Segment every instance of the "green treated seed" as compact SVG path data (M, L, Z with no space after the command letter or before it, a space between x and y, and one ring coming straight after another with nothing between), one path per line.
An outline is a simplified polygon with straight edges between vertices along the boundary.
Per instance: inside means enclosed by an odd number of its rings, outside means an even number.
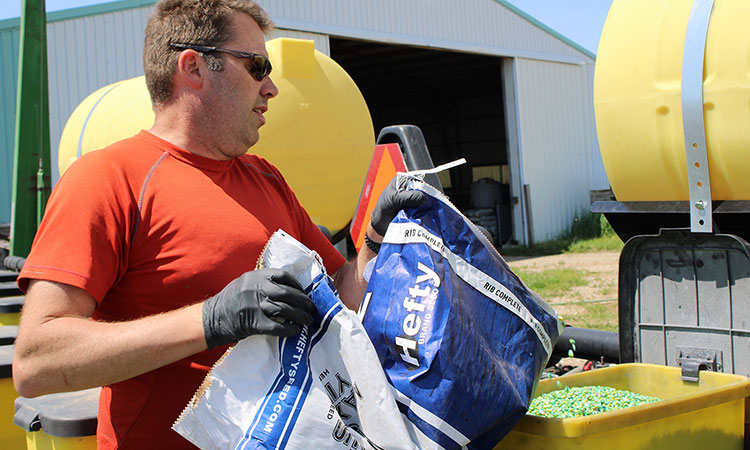
M659 401L657 397L652 397L604 386L585 386L583 387L567 387L538 396L531 403L527 414L550 418L572 418L592 415L605 412L618 410L630 407Z

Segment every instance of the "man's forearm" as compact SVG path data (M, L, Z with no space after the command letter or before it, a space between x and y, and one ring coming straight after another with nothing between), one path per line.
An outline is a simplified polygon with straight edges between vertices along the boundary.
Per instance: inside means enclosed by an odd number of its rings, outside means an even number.
M364 244L359 251L355 260L346 264L335 273L334 282L343 303L349 308L355 311L358 310L367 288L367 282L364 278L364 272L368 262L377 255ZM381 243L383 238L369 224L366 232L374 242Z
M97 322L85 317L66 316L38 318L32 308L30 316L23 319L16 344L13 368L13 378L20 395L31 397L56 392L77 390L110 384L130 378L160 367L206 349L201 317L201 303L177 310L128 322ZM44 294L37 290L36 295Z

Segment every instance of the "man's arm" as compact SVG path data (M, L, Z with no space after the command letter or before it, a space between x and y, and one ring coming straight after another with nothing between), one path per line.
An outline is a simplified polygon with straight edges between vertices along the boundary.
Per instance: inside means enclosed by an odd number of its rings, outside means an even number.
M286 336L298 334L300 326L312 322L313 305L291 274L275 269L263 269L246 272L231 282L220 292L202 302L176 310L131 321L115 322L101 322L90 319L97 303L85 290L68 285L41 280L32 280L28 289L14 354L13 378L16 389L23 396L32 397L49 393L78 390L115 383L161 367L212 347L228 344L255 334Z
M90 319L97 302L84 290L68 285L42 280L32 280L27 293L15 348L13 367L13 379L16 389L22 396L31 397L56 392L77 390L110 384L130 378L184 358L207 348L202 319L202 303L166 313L126 322L98 322Z
M377 255L364 244L353 261L345 263L333 276L334 283L345 306L357 312L367 288L367 282L364 278L364 273L367 263ZM371 225L368 225L367 233L373 242L381 243L383 238L375 232Z

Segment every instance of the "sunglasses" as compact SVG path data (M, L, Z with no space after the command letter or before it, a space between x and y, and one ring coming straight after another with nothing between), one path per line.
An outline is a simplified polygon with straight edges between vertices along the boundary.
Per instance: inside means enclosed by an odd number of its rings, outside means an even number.
M182 50L191 49L203 53L219 52L226 53L234 57L242 59L246 68L253 78L260 82L272 72L272 66L270 60L265 56L260 54L241 51L224 49L215 47L181 43L169 43L170 48Z

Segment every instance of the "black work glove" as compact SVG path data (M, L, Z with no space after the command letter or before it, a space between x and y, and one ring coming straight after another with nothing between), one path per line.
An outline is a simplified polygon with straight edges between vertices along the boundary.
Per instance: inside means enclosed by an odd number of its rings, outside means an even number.
M231 282L220 292L204 302L202 310L205 338L209 349L218 346L238 341L251 335L260 334L279 336L291 336L300 332L301 326L310 324L315 307L294 277L287 272L277 269L261 269L247 272Z
M383 237L390 223L400 210L410 207L415 207L420 205L424 198L424 192L416 190L405 190L409 179L403 178L400 186L398 183L398 176L395 176L381 194L377 203L371 215L371 224L375 231Z

